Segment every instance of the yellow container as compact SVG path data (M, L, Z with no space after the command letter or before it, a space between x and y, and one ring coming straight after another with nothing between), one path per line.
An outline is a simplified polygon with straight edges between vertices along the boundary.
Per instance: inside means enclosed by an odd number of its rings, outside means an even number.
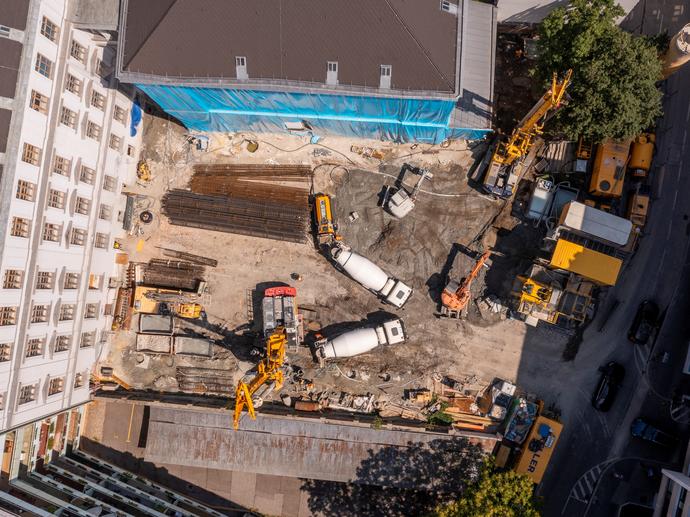
M655 139L655 135L645 133L637 137L632 143L629 163L628 167L634 177L645 178L650 169L654 151Z

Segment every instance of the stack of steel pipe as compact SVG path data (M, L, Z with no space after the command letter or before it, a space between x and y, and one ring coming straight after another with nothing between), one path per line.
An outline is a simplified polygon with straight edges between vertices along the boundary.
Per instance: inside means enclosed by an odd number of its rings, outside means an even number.
M270 165L210 164L194 166L195 172L189 183L190 191L180 190L168 191L162 201L163 211L172 224L293 242L305 242L309 223L309 204L308 199L312 176L311 168L301 165Z
M188 290L196 290L200 281L203 281L205 268L201 266L184 261L179 260L151 259L144 268L143 275L143 283L146 285L160 287L169 287Z

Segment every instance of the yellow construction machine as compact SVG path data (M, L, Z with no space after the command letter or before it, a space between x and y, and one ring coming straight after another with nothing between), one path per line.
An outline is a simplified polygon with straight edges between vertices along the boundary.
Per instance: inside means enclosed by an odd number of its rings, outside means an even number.
M284 327L280 326L266 339L266 355L258 365L256 373L252 379L246 383L244 377L237 385L233 424L234 430L238 429L241 416L245 407L250 417L255 420L255 404L253 397L263 385L268 385L270 390L281 388L285 379L283 369L287 337Z
M317 243L320 246L332 244L335 241L341 240L340 236L337 232L337 226L333 211L333 203L330 196L323 193L314 195L313 204L314 229Z
M131 390L132 386L114 374L112 367L101 367L99 373L92 375L91 380L101 389L107 391L115 390L118 386L126 390Z
M484 188L488 193L503 197L511 197L517 178L511 178L513 165L528 154L534 143L534 138L543 133L543 128L549 114L560 106L567 88L571 82L572 70L568 70L563 78L559 80L557 74L553 74L551 87L520 122L511 134L507 141L499 141L492 155L483 183Z

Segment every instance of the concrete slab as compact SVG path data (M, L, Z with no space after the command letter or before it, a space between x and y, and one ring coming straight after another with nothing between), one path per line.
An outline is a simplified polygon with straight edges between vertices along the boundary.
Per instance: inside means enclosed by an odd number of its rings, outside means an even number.
M253 473L243 472L233 472L232 483L230 498L232 501L245 507L254 508L257 475Z

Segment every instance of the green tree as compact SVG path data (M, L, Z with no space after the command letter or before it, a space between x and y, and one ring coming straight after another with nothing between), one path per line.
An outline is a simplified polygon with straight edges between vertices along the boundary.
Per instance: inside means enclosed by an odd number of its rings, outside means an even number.
M487 464L476 482L468 486L459 500L437 507L432 514L433 517L539 517L539 513L536 507L533 494L534 486L532 480L528 476L516 473L512 471L498 472L491 465Z
M661 78L661 63L653 41L645 37L636 37L618 27L614 21L625 13L613 0L572 0L570 7L556 9L544 19L540 28L539 55L536 71L538 78L545 83L550 82L553 71L561 73L573 68L573 79L568 91L570 99L566 106L556 113L557 128L573 140L581 135L599 142L608 137L619 139L633 137L650 127L661 114L661 93L655 85Z

